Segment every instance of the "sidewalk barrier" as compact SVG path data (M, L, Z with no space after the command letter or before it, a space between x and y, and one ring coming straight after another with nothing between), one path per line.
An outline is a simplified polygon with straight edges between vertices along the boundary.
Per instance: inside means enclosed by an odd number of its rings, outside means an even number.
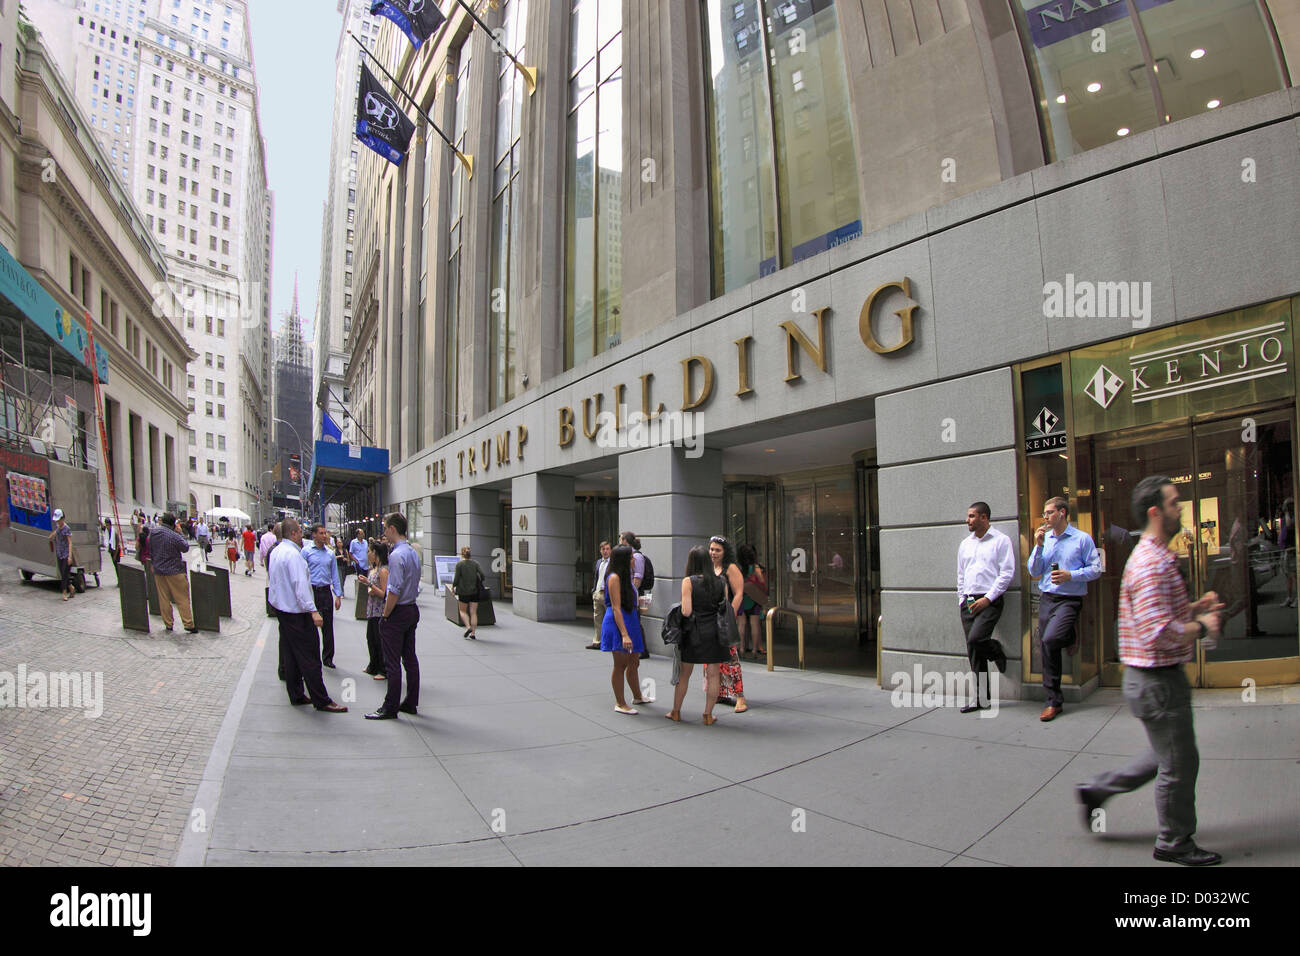
M231 601L230 584L230 577L228 569L213 566L208 570L216 576L215 589L215 595L217 602L219 617L229 618L233 617Z
M192 570L189 575L192 611L195 627L202 631L220 632L219 599L217 593L217 576L209 572Z
M123 629L141 631L146 633L150 632L148 587L145 570L120 563L117 568L120 603Z
M490 596L486 600L478 601L477 618L478 626L488 626L496 624L495 614L492 600ZM448 621L459 626L463 626L460 621L458 604L455 593L448 587L445 597L444 611Z
M766 622L766 648L767 664L766 668L769 672L774 670L773 637L775 615L788 614L794 617L797 623L797 643L798 665L799 670L806 669L805 660L804 619L800 614L791 610L774 606L768 610L765 618Z
M152 566L152 561L142 566L146 581L148 609L151 614L161 616L158 593L154 574Z

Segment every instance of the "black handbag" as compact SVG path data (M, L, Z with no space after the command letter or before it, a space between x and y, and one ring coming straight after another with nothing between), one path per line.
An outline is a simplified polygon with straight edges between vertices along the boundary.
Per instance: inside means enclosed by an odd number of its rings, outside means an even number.
M727 648L738 643L738 625L736 615L731 602L728 597L729 588L724 588L724 596L717 606L717 638L720 645Z
M481 571L476 574L477 581L476 582L477 586L476 597L476 601L485 601L490 600L491 594L490 590L486 584Z
M672 645L679 644L689 629L690 624L689 620L683 617L680 604L675 604L669 610L663 622L661 630L661 639L665 645Z

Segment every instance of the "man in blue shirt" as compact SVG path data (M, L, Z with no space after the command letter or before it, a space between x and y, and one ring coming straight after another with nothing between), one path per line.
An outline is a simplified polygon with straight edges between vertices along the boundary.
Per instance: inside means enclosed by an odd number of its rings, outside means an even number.
M335 648L333 622L334 612L341 607L342 586L339 577L337 561L332 548L328 547L328 534L323 524L317 523L311 526L312 545L303 547L302 554L308 565L311 585L316 608L322 619L320 627L321 643L321 657L323 666L334 669L333 657Z
M419 592L421 565L419 554L406 542L407 522L401 514L396 512L386 517L385 536L391 548L388 560L389 575L386 599L380 626L380 635L387 676L387 693L382 706L374 712L365 715L367 720L396 719L398 711L415 715L417 711L420 675L415 648L415 632L420 618L416 602ZM401 699L403 666L408 686L405 700Z
M1077 643L1077 620L1089 582L1098 579L1102 573L1100 556L1091 538L1069 524L1070 508L1065 498L1053 497L1044 506L1044 524L1036 531L1034 547L1027 562L1029 574L1038 579L1040 590L1039 629L1042 651L1042 668L1046 705L1040 716L1040 721L1051 721L1063 711L1063 696L1061 690L1062 650Z
M361 574L368 572L368 547L362 527L357 527L355 531L355 538L348 544L348 549L355 572ZM357 588L361 590L362 586L358 581Z
M294 519L286 518L283 523L284 541L270 555L268 561L268 600L277 612L280 635L280 654L290 701L294 705L312 704L319 710L334 713L346 713L348 708L332 701L324 684L315 627L322 623L311 589L308 569L300 551L303 538L300 525Z

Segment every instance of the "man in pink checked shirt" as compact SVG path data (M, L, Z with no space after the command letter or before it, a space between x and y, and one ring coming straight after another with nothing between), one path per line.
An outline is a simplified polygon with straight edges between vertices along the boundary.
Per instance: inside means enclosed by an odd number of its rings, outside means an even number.
M1146 530L1124 568L1118 614L1120 659L1125 665L1122 690L1132 712L1144 725L1151 747L1122 769L1107 772L1076 788L1086 827L1091 831L1095 813L1105 800L1116 794L1130 792L1157 777L1155 800L1159 828L1153 858L1194 867L1221 863L1221 855L1201 848L1192 840L1196 828L1195 787L1199 766L1191 702L1191 690L1183 665L1194 658L1197 639L1210 651L1221 628L1218 612L1224 606L1212 590L1191 604L1168 542L1182 529L1178 492L1170 477L1152 476L1139 481L1132 495L1134 518Z

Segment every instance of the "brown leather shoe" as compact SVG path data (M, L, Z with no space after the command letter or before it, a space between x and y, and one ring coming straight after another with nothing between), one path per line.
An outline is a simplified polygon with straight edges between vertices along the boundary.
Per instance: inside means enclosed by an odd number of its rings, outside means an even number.
M348 712L348 707L332 702L324 706L318 707L316 708L320 711L334 713L344 713Z
M1055 706L1046 706L1040 714L1039 721L1047 722L1053 720L1063 712L1063 708Z

